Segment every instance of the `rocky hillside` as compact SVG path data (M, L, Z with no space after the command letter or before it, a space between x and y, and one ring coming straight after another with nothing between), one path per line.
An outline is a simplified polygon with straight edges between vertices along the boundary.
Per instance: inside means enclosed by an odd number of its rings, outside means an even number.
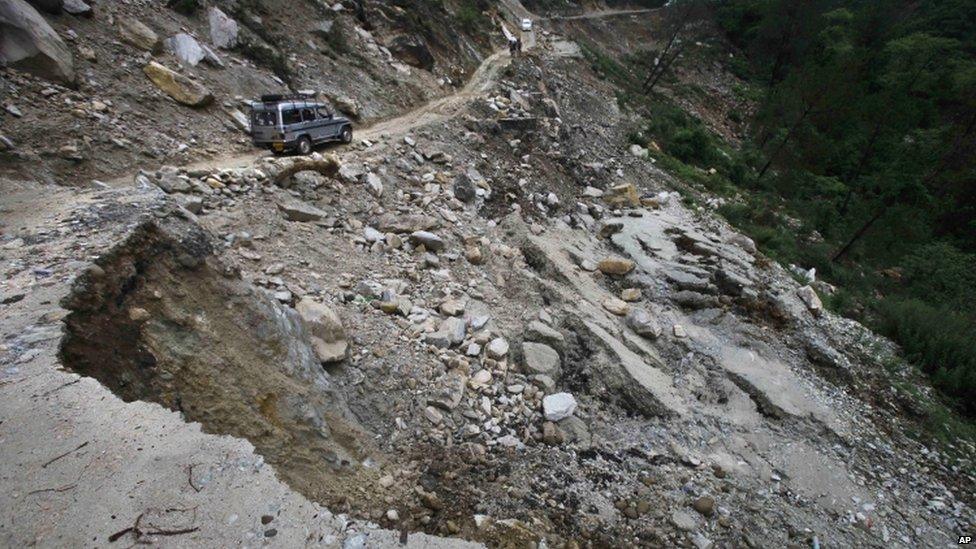
M962 440L953 448L924 444L912 435L911 403L890 387L889 375L927 387L908 372L889 370L898 349L860 325L825 311L815 287L800 282L709 209L681 200L674 175L659 168L647 149L629 140L642 119L615 98L619 90L584 51L588 41L614 52L635 52L658 19L652 11L624 16L602 10L559 24L538 17L521 56L496 48L450 94L440 82L438 35L422 35L436 61L426 80L431 101L402 109L376 91L357 97L365 112L396 114L358 125L358 142L303 157L240 156L184 165L173 159L95 188L55 186L28 172L0 178L0 259L4 269L0 292L0 543L14 546L131 543L211 547L259 544L340 547L945 547L973 526L971 445ZM368 6L367 24L351 9L337 19L366 31L397 7ZM498 12L511 23L526 8L507 0ZM158 98L180 113L224 113L215 103L199 111ZM142 57L169 68L172 54L145 52ZM190 74L229 74L201 63ZM241 54L210 48L223 61Z
M473 3L328 2L317 0L184 1L80 2L33 2L6 0L0 4L0 21L6 36L0 59L7 68L0 72L2 143L0 170L13 177L28 171L50 183L87 186L94 179L106 180L130 171L133 166L155 167L165 163L181 163L247 150L246 103L262 94L293 90L312 90L357 121L387 116L458 88L490 50L492 20Z

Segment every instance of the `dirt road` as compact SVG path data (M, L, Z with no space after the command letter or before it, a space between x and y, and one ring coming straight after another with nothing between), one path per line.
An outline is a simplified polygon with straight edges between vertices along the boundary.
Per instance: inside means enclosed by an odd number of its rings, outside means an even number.
M374 121L364 127L357 128L356 135L358 141L368 140L373 141L386 137L406 134L416 128L449 119L455 116L467 102L482 94L493 86L500 71L512 59L506 46L486 57L463 88L455 93L438 98L395 117ZM502 4L506 9L510 24L517 30L520 19L527 18L537 22L549 19L558 20L591 19L649 13L657 10L652 9L632 10L607 10L566 17L541 18L529 11L517 0L502 0ZM218 169L227 169L245 166L271 153L254 151L243 154L203 160L185 165L187 170ZM537 31L522 32L524 50L533 50L537 44ZM132 184L134 175L130 173L107 182L114 187L124 187Z

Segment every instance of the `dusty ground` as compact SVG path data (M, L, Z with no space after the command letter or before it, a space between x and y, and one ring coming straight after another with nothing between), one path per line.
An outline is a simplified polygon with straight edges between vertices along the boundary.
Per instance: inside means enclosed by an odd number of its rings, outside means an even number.
M492 55L463 90L358 132L366 141L329 151L342 167L321 156L293 176L286 167L301 161L248 155L120 179L108 190L56 189L42 183L3 180L0 390L3 463L0 529L5 545L104 545L109 538L177 545L384 546L406 538L409 546L462 546L461 538L494 546L607 547L948 546L974 525L967 493L973 474L906 437L899 413L865 396L893 347L859 325L810 308L799 298L799 284L708 211L687 209L667 187L668 176L626 148L631 119L569 46L591 22L544 37L521 59ZM294 309L303 299L322 303L338 313L350 351L343 360L320 367L315 360L311 328ZM542 397L562 392L571 393L579 406L568 418L546 420ZM603 274L597 264L610 257L633 269L624 275ZM611 302L629 289L628 303Z

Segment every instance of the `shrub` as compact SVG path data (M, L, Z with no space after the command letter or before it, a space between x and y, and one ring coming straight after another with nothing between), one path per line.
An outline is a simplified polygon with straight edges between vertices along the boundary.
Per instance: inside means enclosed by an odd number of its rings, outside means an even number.
M976 324L973 319L949 309L933 306L916 299L887 298L877 304L879 316L878 327L882 332L900 344L909 360L917 364L932 377L934 384L946 394L957 399L967 414L976 414Z

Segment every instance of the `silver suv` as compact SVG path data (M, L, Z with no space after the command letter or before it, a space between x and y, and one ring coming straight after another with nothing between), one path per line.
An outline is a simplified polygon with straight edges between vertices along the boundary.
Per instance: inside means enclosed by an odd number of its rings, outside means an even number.
M314 145L334 141L350 143L353 137L351 123L347 118L335 115L326 104L312 100L312 94L296 94L292 95L264 95L259 102L251 102L251 130L253 143L259 147L268 149L277 154L293 151L306 155L311 153Z

